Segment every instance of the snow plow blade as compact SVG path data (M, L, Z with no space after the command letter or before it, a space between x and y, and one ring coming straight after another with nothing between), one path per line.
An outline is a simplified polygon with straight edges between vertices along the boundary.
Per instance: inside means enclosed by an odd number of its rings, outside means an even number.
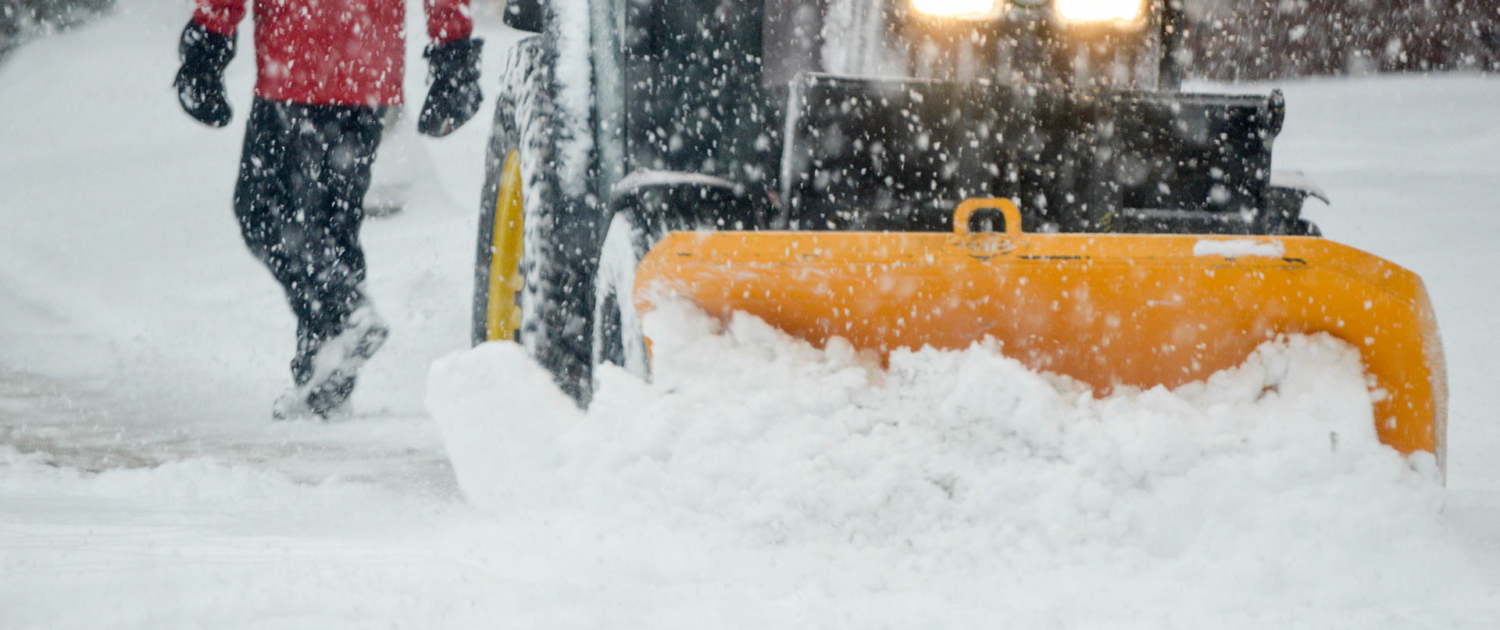
M685 298L712 315L723 317L740 310L821 347L832 335L885 355L899 347L961 349L990 336L1003 343L1003 352L1033 368L1069 375L1104 393L1116 385L1176 387L1242 363L1258 345L1281 334L1326 332L1358 348L1371 379L1378 439L1404 454L1427 450L1444 463L1446 376L1437 325L1424 286L1416 274L1367 253L1322 238L1300 237L1022 233L1019 210L1009 200L975 199L959 205L952 233L808 232L672 232L654 246L637 267L634 302L641 313L666 296ZM1005 232L970 232L971 215L984 208L1002 211Z

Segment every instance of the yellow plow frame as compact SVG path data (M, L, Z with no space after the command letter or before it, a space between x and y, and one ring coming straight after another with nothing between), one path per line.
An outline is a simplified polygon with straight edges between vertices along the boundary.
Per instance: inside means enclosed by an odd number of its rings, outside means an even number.
M1241 363L1258 345L1281 334L1326 332L1358 347L1376 392L1374 406L1379 440L1404 454L1428 450L1443 464L1446 411L1446 375L1436 322L1423 283L1414 273L1357 249L1316 237L1275 237L1022 233L1020 211L1007 199L970 199L954 212L955 233L787 232L674 232L655 245L637 268L634 303L644 313L663 295L681 296L720 318L740 310L820 346L832 335L885 354L895 347L962 349L988 336L1001 341L1005 353L1034 368L1068 375L1105 392L1116 385L1176 387ZM974 211L1000 209L1007 229L1002 233L969 231Z

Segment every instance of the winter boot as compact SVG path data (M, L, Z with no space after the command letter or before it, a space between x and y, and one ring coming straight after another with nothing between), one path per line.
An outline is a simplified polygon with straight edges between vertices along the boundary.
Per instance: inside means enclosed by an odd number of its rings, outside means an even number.
M368 303L351 312L341 333L322 342L310 357L309 375L305 383L299 384L281 396L273 407L273 417L280 419L305 418L315 416L325 419L347 415L347 402L354 389L359 369L382 346L389 334L388 326Z

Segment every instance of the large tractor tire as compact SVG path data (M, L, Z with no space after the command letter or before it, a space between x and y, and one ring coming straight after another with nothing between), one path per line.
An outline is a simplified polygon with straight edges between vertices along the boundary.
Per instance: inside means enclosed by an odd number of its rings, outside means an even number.
M613 217L601 251L600 263L594 286L595 291L592 358L595 368L606 362L623 367L630 373L644 380L651 378L649 356L639 316L632 302L636 267L660 235L649 234L635 211L619 211Z
M629 177L619 184L615 211L601 249L599 265L594 284L592 361L594 366L611 362L643 380L649 380L651 370L649 353L639 314L633 304L636 267L656 243L672 231L715 230L751 230L769 227L773 220L773 209L748 191L722 178L700 174L655 172L639 181Z
M551 372L560 388L584 405L589 397L592 339L592 281L597 255L597 218L583 195L568 195L561 179L562 146L580 126L567 124L567 113L555 105L556 88L552 74L554 54L540 36L518 42L509 55L488 148L477 242L471 334L474 344L498 340L518 340L538 363Z

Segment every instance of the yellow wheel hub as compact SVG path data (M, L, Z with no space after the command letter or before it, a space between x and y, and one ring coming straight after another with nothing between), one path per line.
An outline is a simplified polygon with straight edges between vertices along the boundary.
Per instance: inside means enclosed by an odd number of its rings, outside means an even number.
M523 239L523 210L522 181L519 156L517 150L511 150L503 164L496 204L489 275L486 333L486 341L514 339L521 322L521 312L516 297L524 283L519 270Z

